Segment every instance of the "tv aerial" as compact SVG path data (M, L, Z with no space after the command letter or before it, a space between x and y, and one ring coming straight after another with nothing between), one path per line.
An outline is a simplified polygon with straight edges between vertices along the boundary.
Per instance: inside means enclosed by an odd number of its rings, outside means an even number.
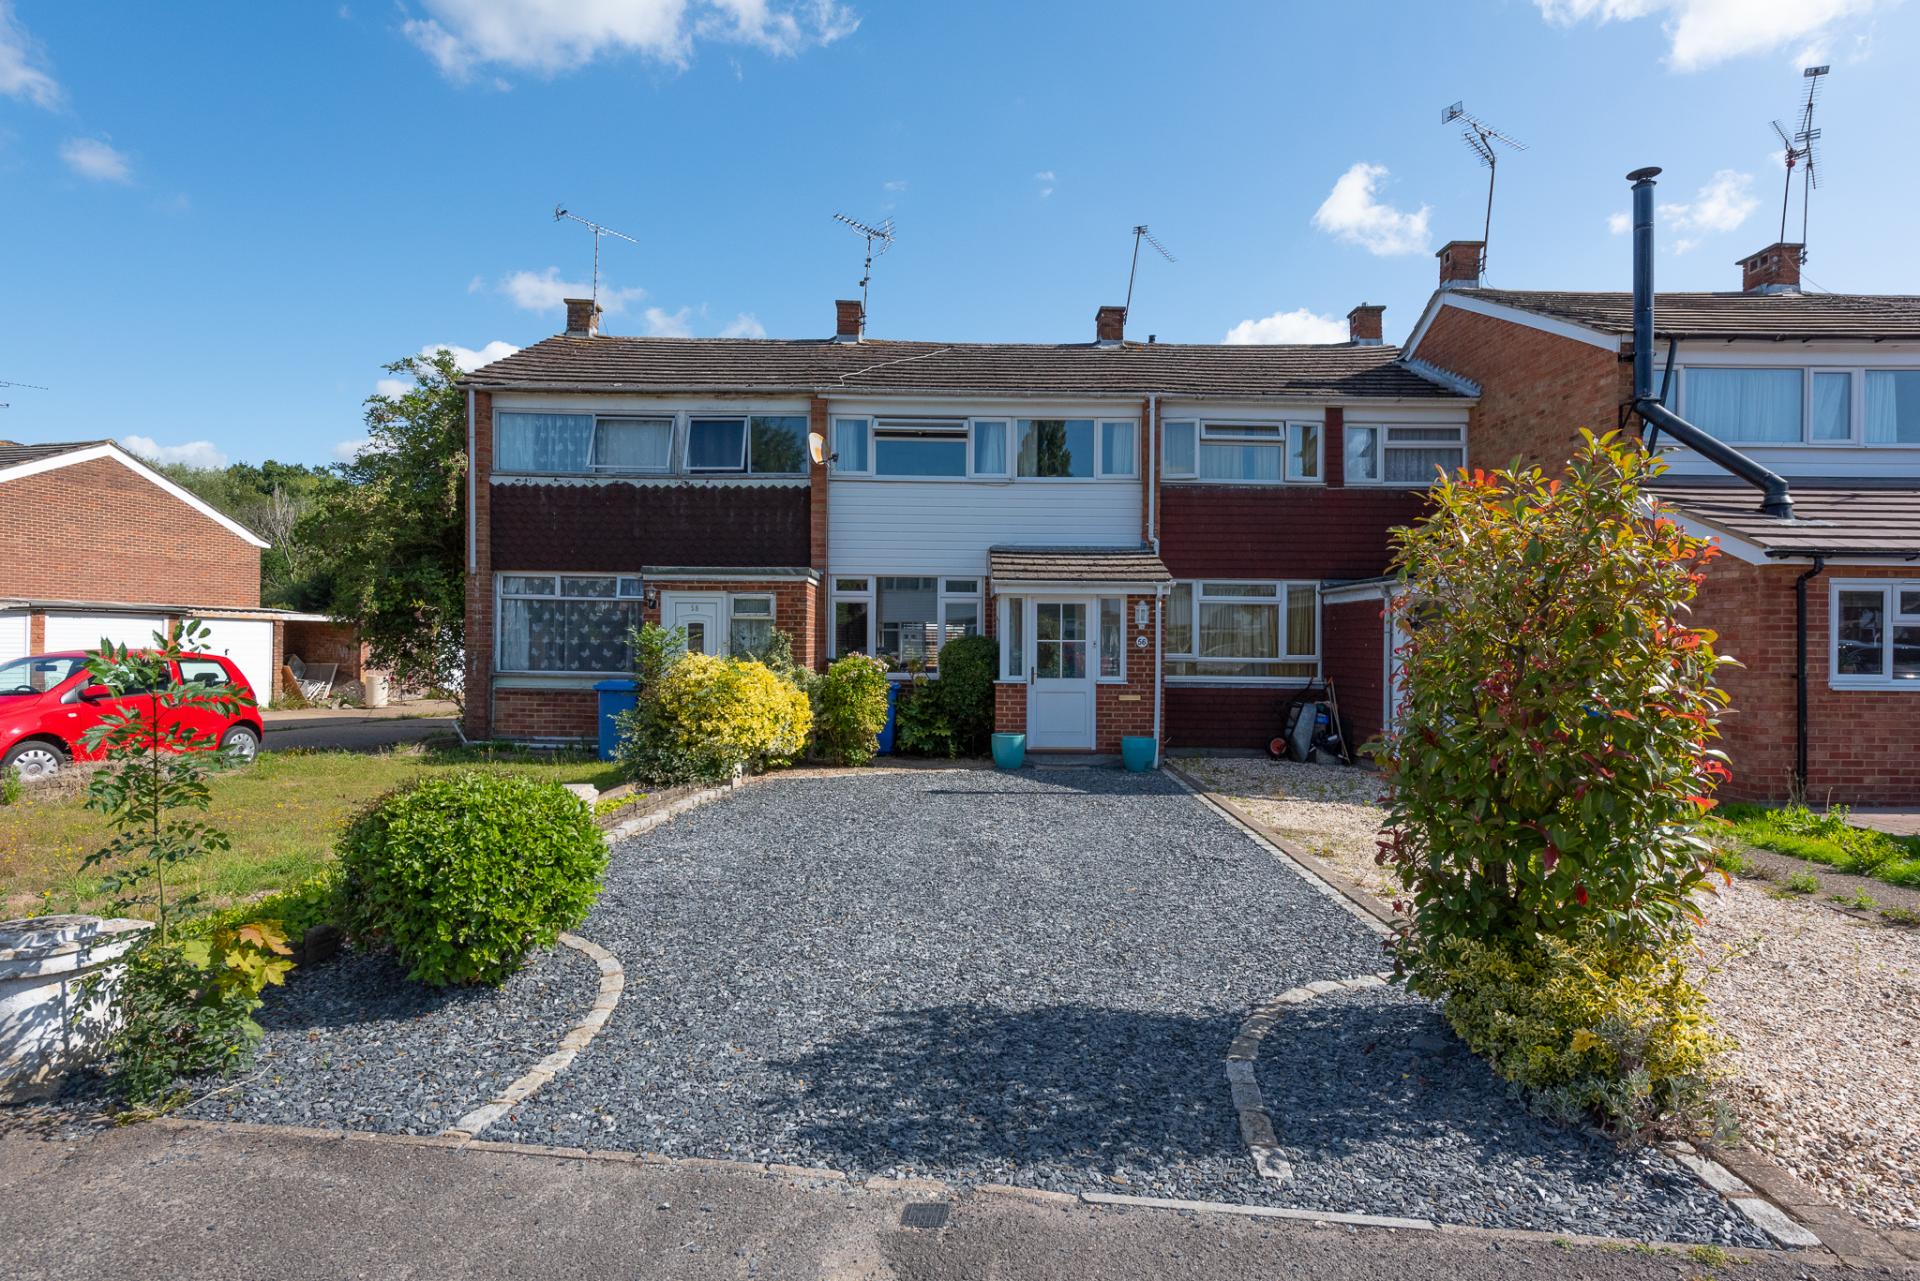
M1785 170L1779 240L1785 243L1791 193L1796 167L1803 167L1802 188L1802 227L1800 261L1805 262L1810 190L1818 187L1818 172L1816 164L1817 143L1823 132L1812 124L1822 80L1830 71L1829 64L1805 68L1802 74L1806 84L1806 97L1800 107L1797 127L1791 136L1778 119L1770 123L1782 144Z
M42 386L0 379L0 388L18 388L40 390L49 390ZM0 402L0 409L10 408L10 402Z
M1461 129L1461 138L1489 171L1488 189L1482 237L1481 270L1485 273L1490 244L1490 230L1499 148L1503 146L1518 151L1527 150L1526 144L1488 123L1465 111L1463 101L1457 101L1443 109L1442 124L1464 122Z
M592 300L597 313L598 308L597 297L601 236L610 235L637 245L639 243L635 238L586 218L577 215L567 210L563 204L556 204L554 212L554 221L571 220L588 227L594 235L594 253L592 287Z
M1176 263L1177 259L1165 247L1150 231L1148 225L1140 224L1132 228L1134 242L1126 298L1126 310L1130 312L1131 300L1137 268L1140 244L1144 240L1170 263Z
M866 315L872 264L875 258L885 254L895 241L894 220L889 216L874 226L857 220L835 211L833 218L864 238L866 246L866 253L863 265L863 273L859 283L862 295L862 316Z

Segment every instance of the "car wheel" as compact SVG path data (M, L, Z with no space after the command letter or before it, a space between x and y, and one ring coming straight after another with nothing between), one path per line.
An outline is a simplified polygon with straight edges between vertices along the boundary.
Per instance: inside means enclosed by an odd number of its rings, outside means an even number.
M226 731L219 743L220 749L237 757L244 761L252 761L259 751L260 739L254 730L246 726L234 726Z
M12 770L24 781L39 781L56 775L69 761L69 755L56 744L40 740L20 742L0 757L0 770Z

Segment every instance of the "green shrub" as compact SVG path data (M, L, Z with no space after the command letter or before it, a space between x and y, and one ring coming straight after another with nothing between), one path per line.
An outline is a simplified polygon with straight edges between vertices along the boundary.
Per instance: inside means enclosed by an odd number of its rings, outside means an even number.
M871 762L877 750L877 735L884 729L887 713L889 679L884 661L859 654L849 654L835 661L826 672L811 683L810 696L814 716L813 732L817 751L840 765L863 765Z
M343 894L351 934L390 943L414 979L428 984L501 983L519 967L528 948L552 945L560 933L581 923L597 897L608 854L588 807L559 784L522 777L469 771L424 780L377 800L348 827L339 844Z
M1658 953L1643 946L1608 941L1596 933L1571 941L1544 938L1531 947L1463 942L1452 945L1414 988L1439 998L1446 1018L1465 1043L1502 1077L1521 1087L1539 1112L1563 1123L1591 1118L1618 1137L1637 1142L1660 1123L1697 1129L1714 1116L1713 1087L1721 1075L1715 1061L1730 1043L1714 1030L1703 992L1691 981L1676 949Z
M338 867L329 867L311 878L251 902L228 907L185 923L180 930L191 937L200 937L217 928L232 928L251 923L270 923L279 927L288 939L296 943L312 928L322 925L340 925L344 916Z
M1392 606L1411 637L1401 652L1404 697L1381 754L1390 787L1389 832L1383 854L1412 900L1400 957L1413 969L1464 939L1522 949L1541 936L1569 939L1589 929L1654 947L1685 928L1691 896L1718 875L1699 827L1718 781L1728 773L1712 743L1727 696L1715 686L1714 634L1688 625L1690 605L1716 548L1665 518L1648 514L1646 484L1665 467L1636 444L1584 434L1585 443L1563 475L1550 480L1537 468L1443 478L1431 491L1432 512L1415 526L1395 531L1396 563L1404 590Z
M685 651L683 632L647 625L634 633L635 672L639 690L635 709L616 718L622 736L617 754L628 777L659 785L724 781L741 769L757 771L790 760L803 752L813 721L803 678L785 679L762 662L724 659Z
M993 724L995 679L998 671L999 654L997 642L985 636L968 636L949 642L940 649L937 679L916 674L897 708L897 743L902 751L925 755L950 757L982 755L986 752Z

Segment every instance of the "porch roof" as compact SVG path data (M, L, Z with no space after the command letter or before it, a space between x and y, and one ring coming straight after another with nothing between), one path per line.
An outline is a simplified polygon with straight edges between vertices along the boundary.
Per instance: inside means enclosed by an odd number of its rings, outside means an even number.
M1039 582L1088 585L1155 584L1172 582L1172 575L1150 547L1144 545L1128 548L1005 546L989 548L989 575L997 582Z

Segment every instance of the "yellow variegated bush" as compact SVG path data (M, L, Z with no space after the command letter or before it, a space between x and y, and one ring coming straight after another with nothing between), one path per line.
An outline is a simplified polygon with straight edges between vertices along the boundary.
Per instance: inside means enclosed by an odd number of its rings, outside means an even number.
M812 722L808 696L763 664L690 653L667 668L657 694L658 712L671 728L673 743L697 779L717 780L730 775L737 768L756 770L791 760L803 751Z

